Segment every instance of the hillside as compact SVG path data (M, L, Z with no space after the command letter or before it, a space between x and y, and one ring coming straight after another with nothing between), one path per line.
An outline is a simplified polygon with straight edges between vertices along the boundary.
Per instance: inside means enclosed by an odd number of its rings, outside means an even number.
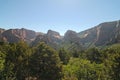
M120 37L119 39L120 33L120 21L115 21L111 22L108 22L102 23L90 29L80 32L79 35L81 39L81 41L85 47L86 46L89 47L90 46L94 46L92 45L97 46L101 46L108 45L116 43L119 43L120 41Z
M11 29L7 30L3 29L0 29L0 41L2 41L12 43L21 41L21 40L26 42L32 45L32 46L36 45L40 42L44 42L50 46L56 49L60 49L58 48L63 47L67 49L84 48L92 47L97 46L104 46L113 44L118 43L120 42L120 21L114 21L110 22L105 22L98 25L92 28L78 33L74 31L70 30L67 31L64 36L61 36L58 32L51 30L47 30L49 31L45 34L44 34L40 32L35 32L35 31L22 28L23 29Z

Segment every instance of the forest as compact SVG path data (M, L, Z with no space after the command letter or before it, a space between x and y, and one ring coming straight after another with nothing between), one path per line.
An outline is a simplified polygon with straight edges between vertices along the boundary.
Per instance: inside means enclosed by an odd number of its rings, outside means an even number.
M70 51L63 49L65 48L61 48L58 50L56 50L52 48L43 42L40 43L36 46L32 47L30 46L26 43L22 41L21 41L17 43L8 43L0 42L0 80L120 80L120 44L116 44L108 46L102 47L95 47L83 50L74 50Z

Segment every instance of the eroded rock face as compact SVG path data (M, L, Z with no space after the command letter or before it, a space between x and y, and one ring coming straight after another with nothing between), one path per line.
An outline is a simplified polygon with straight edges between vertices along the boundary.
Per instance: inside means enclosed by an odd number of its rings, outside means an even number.
M68 30L65 34L63 40L62 41L62 45L61 43L62 47L63 47L69 51L77 50L78 51L82 49L82 46L80 36L79 38L78 33L74 32L76 31Z
M56 49L56 48L60 47L58 46L62 40L62 38L58 32L50 30L48 30L47 34L42 35L38 35L34 41L33 40L32 45L36 45L40 42L44 42L50 46L51 46Z
M98 31L99 33L99 27L95 27L81 32L79 33L78 34L81 39L80 39L82 44L84 45L82 46L88 47L94 44L95 44L95 43L97 39L98 34L99 35Z
M2 38L5 38L7 42L13 43L14 42L19 42L20 40L27 41L25 42L29 43L33 40L35 40L33 39L37 36L36 35L35 31L29 30L23 28L21 29L10 29L5 31L1 34Z
M81 42L85 44L88 43L95 44L93 45L99 46L111 44L119 42L120 40L119 35L120 37L120 21L115 21L111 22L108 22L102 23L95 27L87 30L79 33L79 35L81 38Z
M2 38L2 33L6 30L1 28L0 29L0 41L6 41L6 40L3 36Z
M46 35L47 35L47 36L52 38L52 37L56 38L61 39L61 37L59 33L55 31L49 30L48 31Z
M5 29L0 28L0 34L2 34L5 30Z
M55 31L49 30L48 30L47 34L45 36L48 38L49 42L52 42L57 44L58 43L61 41L61 37L59 33Z
M80 36L79 38L78 33L74 32L76 31L68 30L65 34L63 39L65 40L63 41L68 41L73 42L80 43Z
M5 30L0 28L0 41L11 42L9 43L19 42L20 40L25 41L30 44L35 45L36 45L40 42L44 42L54 48L63 47L69 48L70 47L75 47L75 46L79 48L80 47L82 46L87 47L92 46L90 45L99 46L107 45L109 44L120 43L120 21L115 21L111 22L108 22L102 23L90 29L83 31L79 33L75 32L76 31L69 30L66 32L64 36L61 36L58 32L50 30L45 34L40 32L36 32L31 30L23 29L25 28L19 29L13 29Z
M119 31L120 33L120 21L115 21L113 22L109 22L101 24L99 25L101 26L99 35L98 39L95 44L96 44L96 46L110 44L117 43L119 40L118 36L119 37L120 36Z

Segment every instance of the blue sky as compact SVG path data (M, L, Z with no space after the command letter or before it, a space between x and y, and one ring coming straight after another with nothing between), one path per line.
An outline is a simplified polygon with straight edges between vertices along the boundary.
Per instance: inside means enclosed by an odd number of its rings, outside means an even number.
M66 31L67 30L73 30L77 32L83 31L84 30L95 26L99 24L100 23L108 21L120 20L120 0L0 0L0 28L6 28L4 29L15 28L25 28L37 31L46 33L48 29L54 30L59 32L63 35Z

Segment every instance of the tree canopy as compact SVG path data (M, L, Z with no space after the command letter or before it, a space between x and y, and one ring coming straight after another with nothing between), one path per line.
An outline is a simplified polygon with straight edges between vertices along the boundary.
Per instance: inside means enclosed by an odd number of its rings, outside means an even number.
M40 43L36 46L30 46L26 43L22 41L21 42L15 43L0 43L0 80L119 80L120 78L120 44L114 45L109 46L101 49L102 48L91 48L80 52L76 51L72 51L74 52L74 57L70 52L63 48L62 48L59 50L55 50L49 46L42 42Z

